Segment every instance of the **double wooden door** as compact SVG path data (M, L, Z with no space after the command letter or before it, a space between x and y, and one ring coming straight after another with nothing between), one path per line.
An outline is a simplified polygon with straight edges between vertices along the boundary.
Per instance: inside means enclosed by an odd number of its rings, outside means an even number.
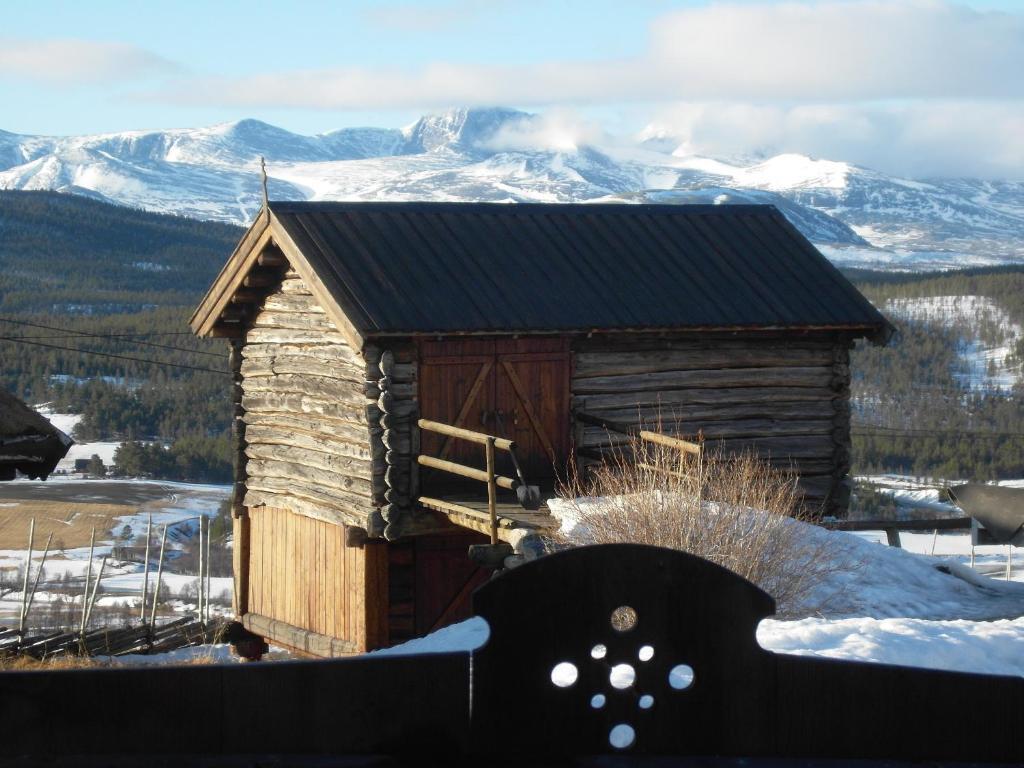
M420 414L425 418L513 440L526 480L532 484L549 485L565 468L569 450L570 355L567 338L528 338L515 340L465 340L422 343L420 349L419 384ZM451 440L424 431L421 436L421 452L480 468L484 465L484 451L481 445L461 440ZM498 470L503 474L512 474L509 458L498 451ZM435 473L422 478L425 490L447 481Z

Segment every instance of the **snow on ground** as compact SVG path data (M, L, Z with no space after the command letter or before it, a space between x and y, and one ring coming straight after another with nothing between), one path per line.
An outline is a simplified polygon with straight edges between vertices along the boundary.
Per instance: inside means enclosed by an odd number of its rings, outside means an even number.
M762 621L756 636L761 647L775 652L808 656L826 657L978 673L1024 676L1024 618L986 622L959 620L937 621L902 618L875 619L862 617L836 620L810 618L797 621Z
M230 486L209 485L147 480L86 480L75 477L55 476L46 481L17 480L4 485L24 487L29 494L37 489L69 491L63 498L90 500L99 492L103 501L118 495L109 489L123 486L129 489L144 486L155 490L150 501L143 502L130 514L119 516L113 530L98 531L91 569L93 579L98 574L102 557L111 555L115 537L126 524L131 526L135 536L145 535L148 519L152 514L154 539L158 545L153 550L149 578L149 590L151 594L155 584L159 537L164 525L168 525L168 551L161 579L175 598L195 585L197 578L194 574L175 573L175 559L180 553L180 545L197 535L199 515L214 517L230 492ZM59 580L67 573L80 586L89 568L89 547L76 547L49 552L33 606L41 606L64 597ZM97 600L98 606L115 606L121 603L135 604L141 596L144 566L140 563L108 560L103 571L102 587ZM0 597L0 624L15 620L20 613L22 594L19 588ZM22 550L0 550L0 569L23 567L26 553ZM232 577L211 577L211 595L215 600L233 591ZM194 609L194 597L171 601L176 611L185 612ZM32 557L32 580L42 561L41 542L37 542ZM215 613L221 612L219 606L213 606ZM80 595L73 600L81 602Z
M106 466L112 466L114 462L114 454L121 444L117 442L94 442L80 443L76 441L71 447L66 455L58 464L56 468L56 472L73 472L76 459L88 459L97 454ZM46 404L35 407L36 411L49 420L53 426L71 437L73 430L82 417L80 414L64 414L54 413Z
M932 534L902 534L906 549L886 547L882 532L857 534L831 531L795 521L791 524L805 527L804 535L826 542L847 567L836 569L818 585L810 602L832 606L827 614L786 621L767 619L760 624L756 638L763 648L774 652L983 673L1024 676L1024 583L991 579L971 569L962 559L970 553L969 534L939 535L934 557L922 553L930 551ZM489 631L484 619L477 617L374 654L395 655L473 650L485 644ZM563 531L570 531L578 522L565 502L551 500L552 512L563 519Z
M976 391L1009 393L1021 377L1021 364L1010 360L1013 348L1024 332L1019 324L1012 321L1005 311L988 296L957 295L890 299L882 310L905 320L949 326L954 323L965 324L973 330L974 338L968 340L958 351L967 371L954 374L958 381L969 388Z

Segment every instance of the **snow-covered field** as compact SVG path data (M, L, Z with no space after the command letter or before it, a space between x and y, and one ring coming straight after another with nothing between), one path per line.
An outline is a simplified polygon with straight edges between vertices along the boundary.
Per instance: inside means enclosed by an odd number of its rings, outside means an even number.
M19 480L4 484L5 494L23 494L28 499L41 492L71 500L79 497L86 506L95 496L95 491L102 489L104 500L116 494L119 487L127 497L134 497L133 490L143 488L147 499L129 513L118 517L110 530L98 531L91 567L92 577L96 577L103 557L110 556L117 537L126 525L131 527L134 536L143 535L152 516L155 545L149 577L149 594L153 592L159 535L165 524L168 528L168 551L161 582L171 593L170 607L179 613L194 610L195 598L191 595L198 578L192 573L179 573L175 561L183 547L197 535L199 516L213 518L230 492L230 487L143 480L101 481L55 476L44 482ZM48 554L33 605L34 613L53 603L70 600L80 607L82 596L72 594L79 591L90 564L88 546L59 549ZM141 598L144 567L139 563L107 559L96 606L112 608L125 604L136 606ZM0 593L0 623L17 622L23 594L19 587L4 594ZM24 550L0 550L0 572L23 568L25 557ZM232 594L232 577L211 577L211 596L215 599ZM37 540L33 551L31 575L33 580L42 562L44 541ZM5 505L17 505L17 501L5 501ZM66 573L70 583L63 582Z

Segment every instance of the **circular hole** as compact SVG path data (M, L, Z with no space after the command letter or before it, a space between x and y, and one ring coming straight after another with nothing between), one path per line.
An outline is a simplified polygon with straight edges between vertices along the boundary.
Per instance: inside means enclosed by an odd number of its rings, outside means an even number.
M610 619L613 629L619 632L628 632L635 628L638 618L637 612L631 606L621 606L613 611Z
M577 681L578 675L578 671L576 666L569 662L562 662L557 664L552 668L551 675L551 680L554 685L561 688L566 688L571 686Z
M633 744L635 740L635 731L629 724L617 724L611 730L609 736L609 741L612 746L617 749L623 749L627 748Z
M646 662L651 660L654 656L654 650L653 646L649 645L645 645L640 648L638 653L638 657L641 662Z
M590 703L591 707L595 709L601 709L605 705L606 699L605 695L600 693L595 695L591 698Z
M653 706L654 702L654 696L647 694L641 696L638 702L639 707L645 710L649 709Z
M610 683L614 688L622 690L628 688L634 684L636 677L635 669L630 664L619 664L612 667L609 678Z
M602 659L606 657L607 651L606 646L602 644L598 644L593 647L590 652L593 659Z
M682 690L692 686L694 679L694 672L693 668L685 664L681 664L673 667L669 673L669 683L671 687L677 690Z

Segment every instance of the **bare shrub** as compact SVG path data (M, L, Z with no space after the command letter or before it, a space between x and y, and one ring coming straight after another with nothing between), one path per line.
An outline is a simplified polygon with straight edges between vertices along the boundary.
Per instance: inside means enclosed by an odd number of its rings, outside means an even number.
M855 567L845 551L824 531L798 523L810 514L802 506L794 475L776 470L749 452L727 455L719 451L704 451L699 457L637 439L615 451L605 463L591 468L586 483L574 478L562 489L563 504L579 523L561 544L610 543L639 543L681 550L712 561L754 583L775 598L779 616L806 615L822 611L839 596L817 589L833 572Z

